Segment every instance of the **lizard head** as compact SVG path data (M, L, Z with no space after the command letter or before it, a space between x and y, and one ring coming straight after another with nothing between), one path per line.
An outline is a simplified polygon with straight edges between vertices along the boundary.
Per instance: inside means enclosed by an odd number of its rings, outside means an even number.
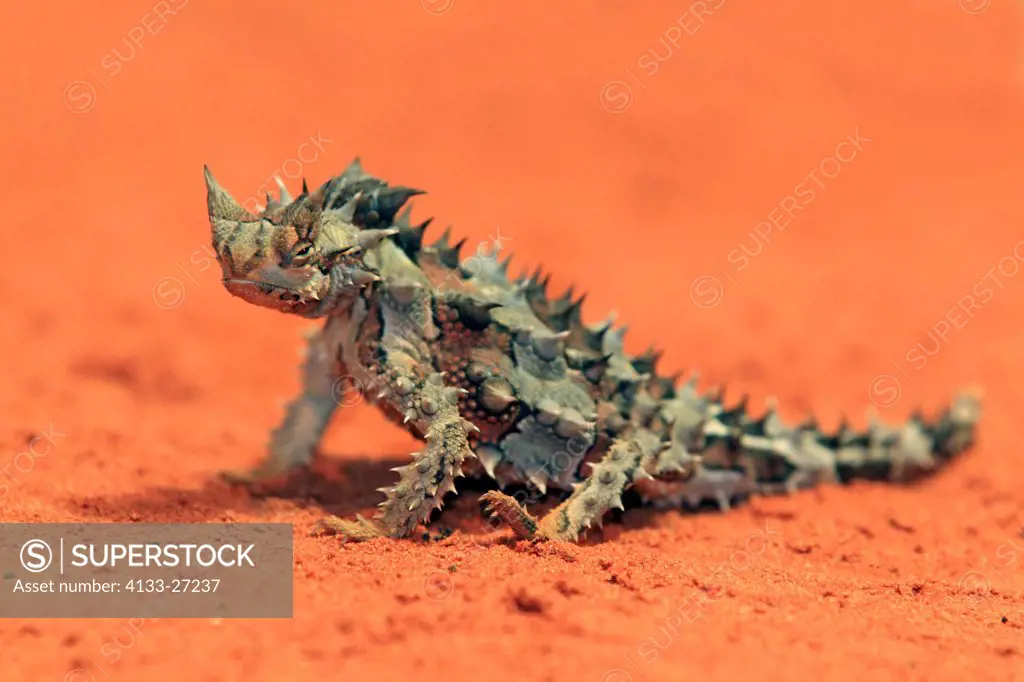
M396 233L397 229L362 229L352 222L360 195L356 195L336 209L326 208L338 193L338 179L330 180L313 193L309 193L303 181L303 193L293 200L282 185L279 201L267 194L267 205L259 215L248 211L217 183L210 171L204 167L207 189L207 202L214 249L222 269L222 282L229 293L255 305L310 318L325 316L342 301L358 296L365 287L379 280L374 250L384 238Z

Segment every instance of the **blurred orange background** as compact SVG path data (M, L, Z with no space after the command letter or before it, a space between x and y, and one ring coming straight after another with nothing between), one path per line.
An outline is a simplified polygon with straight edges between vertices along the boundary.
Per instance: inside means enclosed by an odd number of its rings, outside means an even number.
M246 680L463 678L485 669L491 679L629 681L699 679L1024 680L1024 537L1015 419L1020 413L1024 238L1021 3L1010 0L835 3L643 2L496 3L462 0L299 4L132 0L89 6L4 5L3 170L9 193L0 288L3 358L0 518L6 521L283 521L297 524L294 621L160 620L129 634L121 621L0 621L0 677L4 680ZM754 502L727 515L630 512L580 547L532 550L512 545L480 521L475 491L466 492L432 525L460 530L443 543L377 541L353 547L306 534L324 506L346 514L368 510L414 442L362 404L339 415L324 446L336 478L306 498L254 500L215 481L216 471L254 465L285 400L297 387L299 334L309 324L229 298L210 258L202 164L239 199L255 200L277 173L294 193L340 172L357 155L374 176L426 190L413 212L476 242L501 235L520 268L548 267L556 292L572 284L590 293L584 316L593 322L614 308L630 327L626 348L664 347L663 369L700 369L702 386L728 382L730 395L779 396L783 416L798 420L811 408L829 428L846 412L858 425L872 403L891 422L920 405L932 413L965 383L985 388L980 447L928 484L908 490L865 484ZM27 440L50 427L64 435L46 458L12 469ZM684 604L701 604L695 618L680 618Z

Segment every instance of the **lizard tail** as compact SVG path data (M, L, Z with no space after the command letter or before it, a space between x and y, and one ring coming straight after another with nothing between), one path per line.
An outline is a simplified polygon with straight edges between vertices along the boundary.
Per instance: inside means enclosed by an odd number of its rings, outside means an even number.
M686 480L655 479L637 485L641 497L657 506L697 507L710 502L726 510L735 499L756 495L789 493L827 483L845 484L858 479L896 483L910 483L942 469L944 465L974 445L981 411L981 394L975 390L961 392L934 420L917 413L900 426L889 426L874 418L865 431L851 430L845 422L833 434L820 431L812 419L793 428L784 424L773 409L756 419L746 411L746 400L728 410L717 399L700 397L692 389L662 400L662 413L686 418L702 412L702 419L674 423L672 440L686 444L686 449L700 460Z

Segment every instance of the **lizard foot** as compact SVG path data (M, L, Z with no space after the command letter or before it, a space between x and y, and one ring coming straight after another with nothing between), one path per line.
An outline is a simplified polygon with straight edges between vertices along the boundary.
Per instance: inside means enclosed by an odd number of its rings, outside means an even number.
M249 486L285 478L294 473L304 469L301 465L287 469L283 469L272 467L258 466L247 470L225 470L218 472L218 478L227 483L233 485Z
M311 536L342 536L346 541L355 542L360 542L387 535L384 529L376 522L359 515L353 520L347 520L333 515L322 518L315 524L311 532Z
M480 501L485 503L485 513L492 519L504 521L513 531L518 538L525 539L538 539L542 537L537 535L538 522L519 502L510 496L498 491L490 491L481 496Z

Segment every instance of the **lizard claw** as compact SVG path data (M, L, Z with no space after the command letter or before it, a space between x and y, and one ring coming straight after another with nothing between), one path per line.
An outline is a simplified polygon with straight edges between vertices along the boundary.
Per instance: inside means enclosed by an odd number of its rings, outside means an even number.
M342 536L345 541L360 542L387 535L381 526L375 522L358 514L355 520L347 520L331 514L319 520L314 526L310 534L315 537L334 535Z

